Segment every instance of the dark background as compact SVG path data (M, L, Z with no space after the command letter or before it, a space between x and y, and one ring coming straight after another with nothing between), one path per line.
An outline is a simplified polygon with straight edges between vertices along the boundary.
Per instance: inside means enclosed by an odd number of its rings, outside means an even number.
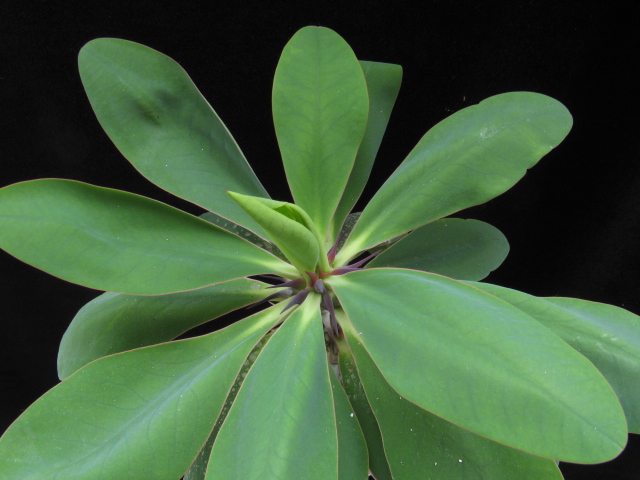
M271 120L270 105L271 80L282 48L297 29L310 24L328 26L342 35L361 59L398 63L404 67L403 86L365 196L370 197L430 127L453 112L500 92L527 90L547 94L563 102L574 115L574 128L566 140L511 190L495 200L456 215L488 221L504 232L511 244L510 257L487 281L539 295L572 296L609 303L640 313L640 204L639 130L637 77L633 74L638 62L638 8L582 2L460 2L424 1L409 8L390 2L326 4L321 8L300 2L194 2L173 8L142 2L127 8L86 3L76 8L60 2L27 2L2 7L0 61L0 186L40 177L69 178L146 195L196 214L200 210L159 190L136 173L105 136L92 112L77 75L76 56L83 44L96 37L111 36L140 42L171 56L184 67L234 135L257 174L274 198L289 199ZM0 433L41 394L58 382L55 368L58 342L76 310L99 293L61 281L0 253ZM567 479L628 479L640 477L640 442L634 436L624 454L615 461L597 466L562 466Z

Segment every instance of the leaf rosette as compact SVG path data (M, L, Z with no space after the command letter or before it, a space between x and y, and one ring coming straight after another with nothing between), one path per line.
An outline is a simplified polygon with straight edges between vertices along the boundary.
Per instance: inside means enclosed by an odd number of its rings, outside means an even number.
M614 458L624 448L628 431L639 433L640 392L636 387L640 365L640 323L635 315L615 307L563 298L541 299L480 281L504 261L510 246L499 230L481 221L447 217L504 193L569 133L573 119L557 100L536 93L516 92L497 95L451 115L427 132L360 214L351 212L367 181L401 84L402 70L398 65L360 61L341 36L326 28L305 27L285 47L276 70L272 100L275 129L294 203L271 199L223 123L178 63L148 47L109 37L88 42L79 54L80 74L95 115L115 145L140 173L158 186L207 210L198 218L148 198L69 180L34 180L0 188L0 246L13 256L68 281L107 292L78 311L62 341L58 364L61 383L35 402L0 438L0 470L4 478L295 479L387 479L443 478L562 479L555 460L595 464ZM192 328L249 304L266 307L230 326L199 337L174 340Z

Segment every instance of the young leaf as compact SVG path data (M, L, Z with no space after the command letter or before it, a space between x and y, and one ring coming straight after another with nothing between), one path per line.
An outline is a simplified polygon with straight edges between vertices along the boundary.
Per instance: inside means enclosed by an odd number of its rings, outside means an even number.
M368 179L400 88L402 77L402 67L398 65L376 62L360 61L366 79L369 101L369 110L367 127L345 190L338 206L332 222L333 237L332 242L336 238L345 219L356 203L365 186Z
M21 260L65 280L95 289L142 295L157 295L194 289L250 275L291 271L291 266L255 246L204 221L169 206L142 196L68 180L44 179L14 184L0 190L0 247Z
M92 107L101 125L119 150L147 179L169 192L225 217L264 236L259 226L224 194L229 189L250 195L268 197L267 193L257 178L228 130L182 68L170 58L150 48L133 42L111 38L100 38L85 44L79 55L80 76Z
M476 435L434 415L403 398L388 384L363 346L352 326L346 321L345 333L356 360L359 373L381 429L394 480L412 480L420 478L445 478L449 480L463 480L471 478L485 478L495 480L530 479L543 480L562 480L562 476L555 462L527 454Z
M640 375L640 318L630 312L614 306L570 298L539 298L514 290L489 284L470 282L470 284L487 292L511 304L542 323L592 362L604 376L618 395L626 416L630 433L640 433L640 385L636 380Z
M0 470L5 478L28 479L57 478L126 478L177 479L185 472L206 440L238 371L253 347L277 320L280 309L276 306L224 329L205 336L143 348L99 359L80 370L40 398L8 429L0 440Z
M368 97L366 83L362 69L349 45L337 34L330 29L317 27L305 27L297 32L285 47L275 73L272 98L274 122L278 141L287 177L295 203L307 212L324 237L346 186L367 124L368 110Z
M570 462L595 463L612 459L622 451L627 441L626 420L615 393L599 372L590 362L541 324L514 307L479 290L448 278L417 271L397 269L365 269L330 279L330 284L368 352L390 385L407 400L453 423L489 439L538 455Z
M145 296L127 295L109 292L104 293L81 308L72 321L62 339L58 355L58 376L63 380L81 367L98 358L136 348L160 343L168 341L196 326L251 303L261 300L274 292L265 289L263 283L243 278L191 291L158 296Z
M363 433L353 409L341 384L333 370L329 369L335 409L335 413L338 441L338 480L368 480L368 458L367 447Z
M263 227L269 237L279 248L300 273L315 271L320 255L320 249L317 237L311 229L316 230L307 214L298 206L284 202L247 196L232 192L228 192L229 196Z
M337 339L339 347L339 362L344 388L364 434L367 446L369 461L369 468L376 480L393 480L387 460L378 423L374 415L359 377L356 365L345 339L342 337ZM335 313L342 326L346 321L343 309L337 308Z
M368 268L379 267L405 268L426 271L458 279L481 280L502 263L508 254L509 246L507 239L497 228L477 220L448 218L434 221L417 229L387 249L368 264Z
M401 165L379 190L364 210L346 245L339 255L341 265L358 253L393 237L465 208L486 202L509 189L541 158L561 142L571 129L572 119L564 105L549 97L531 92L513 92L490 97L477 105L466 108L450 116L428 131Z
M250 479L273 480L321 479L336 480L338 473L338 451L335 415L319 307L319 296L312 294L278 329L260 353L244 381L215 441L206 474L206 480Z

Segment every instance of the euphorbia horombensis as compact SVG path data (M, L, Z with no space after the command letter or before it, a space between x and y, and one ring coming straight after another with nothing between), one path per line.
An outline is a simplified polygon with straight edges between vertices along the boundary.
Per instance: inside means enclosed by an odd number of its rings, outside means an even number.
M61 341L58 366L61 383L36 401L0 439L0 477L8 479L279 479L365 480L370 472L377 480L452 479L562 479L556 461L595 463L613 459L624 449L628 432L640 433L640 324L637 316L617 307L568 298L540 298L480 281L504 260L509 247L502 233L484 222L446 217L505 192L568 134L573 120L562 104L542 94L519 92L498 95L456 113L430 129L360 213L350 213L367 180L401 83L400 66L359 60L342 38L327 28L307 27L296 33L284 49L275 73L272 98L275 129L294 203L270 199L227 129L182 69L168 57L137 43L107 38L91 41L79 53L80 74L92 107L111 140L140 173L160 187L207 210L198 218L146 197L68 180L44 179L13 184L0 190L0 246L15 257L68 281L106 291L80 310ZM210 334L173 341L192 328L236 309L263 302L244 319Z

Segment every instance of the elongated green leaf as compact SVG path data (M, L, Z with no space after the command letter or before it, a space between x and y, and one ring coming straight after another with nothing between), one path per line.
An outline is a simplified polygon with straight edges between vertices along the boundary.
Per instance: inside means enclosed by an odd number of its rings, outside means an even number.
M226 189L256 196L268 196L228 130L182 68L170 58L146 46L115 38L100 38L87 43L79 53L79 68L82 81L94 111L103 128L120 151L142 175L166 191L192 202L263 235L259 226L225 195Z
M343 383L346 392L364 434L367 446L369 461L369 468L376 480L392 480L391 474L383 446L380 430L360 380L354 359L344 337L338 339L339 351L339 360ZM336 309L336 314L341 325L345 323L343 309Z
M313 293L279 328L261 352L244 381L215 441L206 475L207 480L249 479L272 480L297 479L338 479L338 451L335 416L318 299Z
M498 229L486 223L471 219L466 220L450 218L435 221L419 228L386 250L369 263L367 267L391 267L415 269L439 274L458 279L481 280L502 263L508 254L509 246L507 239Z
M335 409L335 413L338 441L338 480L368 480L368 458L367 447L364 436L353 409L341 384L333 370L329 369Z
M402 79L402 67L398 65L365 61L360 61L366 80L369 102L369 111L367 127L346 187L335 214L332 222L333 230L333 239L335 239L345 219L356 203L364 188L368 179L390 117L395 102L399 92Z
M271 239L298 270L302 273L306 271L314 272L319 258L319 246L317 238L310 229L313 225L307 214L299 207L289 203L251 197L228 191L229 196L236 202L253 218L260 223Z
M186 471L205 441L243 362L255 344L277 320L280 308L274 307L220 331L201 337L143 348L100 359L80 370L36 401L7 431L0 441L0 471L4 477L24 480L59 479L135 478L152 480L178 478Z
M220 428L224 422L229 411L246 376L259 354L273 334L273 332L269 332L258 342L243 364L229 393L222 409L218 417L211 433L192 464L184 475L183 480L205 480L207 468L212 448Z
M21 260L65 280L92 288L131 294L154 295L194 289L249 275L291 270L291 266L255 246L204 221L161 203L141 196L67 180L44 179L14 184L0 190L0 247Z
M365 349L350 323L346 322L345 331L350 347L356 359L358 371L380 425L394 480L412 480L420 478L441 478L450 480L477 479L508 480L529 478L539 480L563 480L555 461L533 456L478 436L420 408L400 396L386 381Z
M630 433L640 433L640 318L628 311L614 306L570 298L539 298L517 291L494 285L474 282L470 284L508 302L542 323L592 362L606 378L617 394L625 412Z
M344 262L359 252L400 234L465 208L488 201L509 189L541 158L561 142L571 128L572 118L564 106L555 100L540 94L525 92L514 92L491 97L478 104L455 113L429 130L400 166L381 188L364 210L346 245L338 257Z
M237 280L190 291L158 296L135 296L108 292L101 295L84 306L75 316L62 339L58 355L58 372L60 379L64 379L83 366L98 358L136 348L168 341L196 326L236 309L264 298L274 292L264 289L264 283L242 278Z
M309 214L323 236L327 233L331 220L345 189L367 124L368 110L368 99L366 81L361 67L349 45L337 34L330 29L317 27L307 27L298 31L285 47L275 73L272 99L274 123L287 177L295 202Z
M403 397L436 415L482 436L534 454L569 462L594 463L608 460L619 454L627 440L626 420L615 393L599 372L590 362L541 324L511 305L475 288L435 274L401 269L366 269L328 279L367 350L390 385Z

